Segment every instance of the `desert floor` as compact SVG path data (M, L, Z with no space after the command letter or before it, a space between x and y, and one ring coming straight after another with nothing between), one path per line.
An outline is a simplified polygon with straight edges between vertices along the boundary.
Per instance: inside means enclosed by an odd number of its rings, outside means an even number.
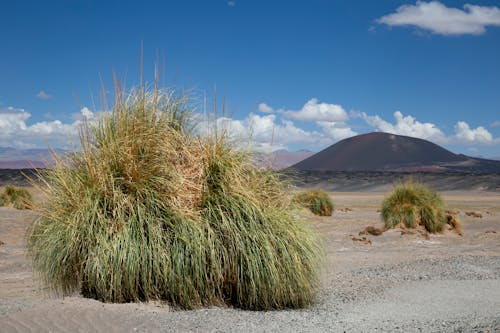
M332 217L315 217L303 211L304 216L314 224L323 236L327 255L323 275L323 282L316 304L310 308L297 310L259 312L217 307L188 311L172 309L167 304L157 303L106 304L75 295L64 297L52 295L38 285L32 271L30 259L26 257L26 232L36 216L34 212L0 208L0 252L0 332L123 332L127 331L142 332L158 331L175 332L306 332L344 331L355 332L380 331L421 332L500 332L500 194L491 192L443 192L450 209L457 210L464 227L463 237L449 231L426 238L418 234L401 234L401 230L390 230L379 236L365 236L372 244L352 240L361 230L370 225L381 227L378 210L384 194L375 192L365 193L331 192L337 210ZM466 216L466 210L482 213L482 218Z

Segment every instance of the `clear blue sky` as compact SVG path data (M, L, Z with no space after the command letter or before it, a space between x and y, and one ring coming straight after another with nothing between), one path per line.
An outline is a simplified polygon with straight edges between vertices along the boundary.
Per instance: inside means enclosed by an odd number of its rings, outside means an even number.
M71 132L83 108L99 112L100 104L92 102L92 95L98 100L101 76L106 87L112 91L112 70L122 79L126 74L128 86L138 81L141 42L144 44L144 67L146 78L151 80L157 54L166 67L165 79L166 85L192 89L195 96L211 95L215 81L219 99L225 96L233 117L226 120L234 132L244 138L250 126L257 146L267 149L282 148L319 150L347 136L374 131L386 131L429 139L461 154L500 157L500 9L497 1L444 1L438 2L392 1L253 1L249 0L161 1L6 1L0 3L0 146L32 147L45 145L43 139L58 147L68 143L64 136ZM276 135L271 142L273 127Z

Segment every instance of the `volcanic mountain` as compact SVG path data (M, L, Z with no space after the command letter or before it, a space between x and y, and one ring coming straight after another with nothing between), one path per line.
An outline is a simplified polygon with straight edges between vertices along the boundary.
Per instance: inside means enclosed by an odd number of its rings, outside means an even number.
M500 173L500 161L473 158L460 154L455 154L431 142L422 139L379 132L374 132L345 139L290 167L302 171L455 171Z

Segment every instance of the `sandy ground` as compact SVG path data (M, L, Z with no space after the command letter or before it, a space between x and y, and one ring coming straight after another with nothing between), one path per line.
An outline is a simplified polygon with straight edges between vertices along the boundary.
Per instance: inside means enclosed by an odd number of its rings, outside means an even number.
M331 193L337 209L332 217L321 218L303 213L323 235L327 255L323 275L323 283L316 304L310 308L298 310L258 312L216 307L189 311L172 309L167 304L155 303L106 304L74 295L67 297L53 295L39 286L33 276L30 260L26 256L25 233L36 216L32 211L19 211L9 208L0 208L0 240L6 244L0 245L0 332L7 332L205 332L308 332L343 331L356 332L379 331L420 332L500 332L500 194L488 192L462 192L444 192L450 209L459 210L465 233L463 237L451 232L431 236L427 239L420 235L401 235L400 230L390 230L379 236L366 236L372 244L351 240L367 225L382 227L377 211L383 198L383 193ZM482 218L466 216L466 210L482 213Z

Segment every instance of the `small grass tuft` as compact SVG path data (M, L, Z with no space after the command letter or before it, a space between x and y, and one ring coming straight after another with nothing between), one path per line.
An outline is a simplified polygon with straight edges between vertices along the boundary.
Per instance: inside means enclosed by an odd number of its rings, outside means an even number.
M31 206L32 197L30 193L27 189L10 185L7 185L4 190L0 197L0 206L11 206L17 209L29 209Z
M318 190L311 190L307 191L303 191L296 194L294 198L294 201L303 206L309 209L313 214L320 216L331 216L333 211L334 206L332 201L330 197L326 192Z
M445 205L440 195L421 184L411 182L407 182L397 186L389 196L385 198L382 204L381 215L386 227L391 228L401 224L409 228L414 228L420 225L430 232L438 232L442 230L447 221L445 210Z

